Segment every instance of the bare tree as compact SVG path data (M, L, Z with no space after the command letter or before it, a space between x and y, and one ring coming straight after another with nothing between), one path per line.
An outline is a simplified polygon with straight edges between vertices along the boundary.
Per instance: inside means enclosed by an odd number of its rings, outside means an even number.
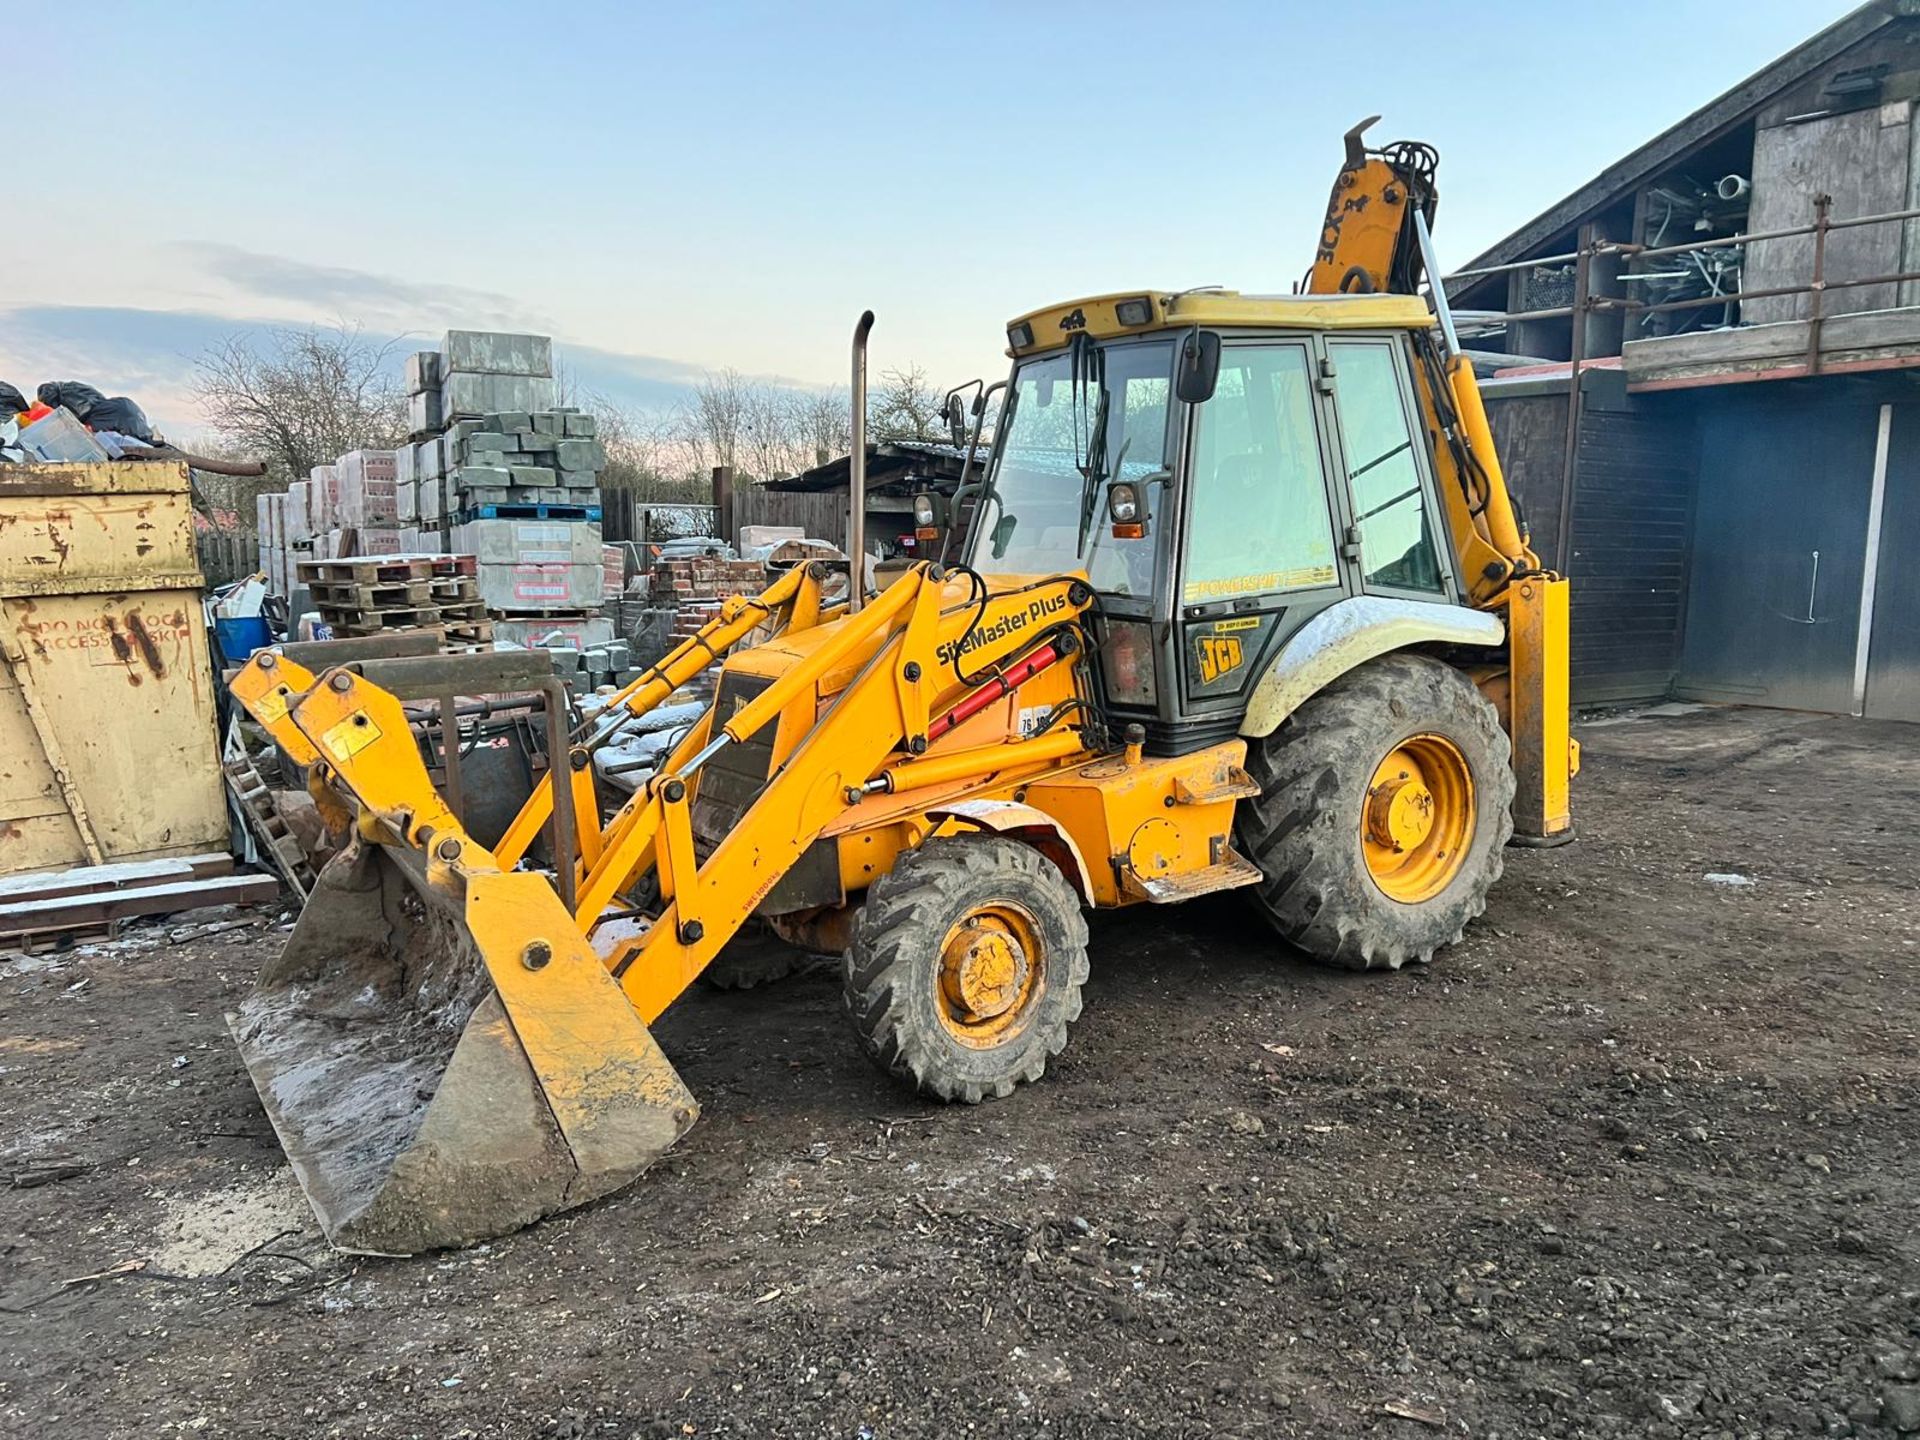
M795 418L798 440L805 456L800 468L808 468L847 453L851 445L851 417L849 399L845 391L834 389L822 392L808 392L796 397Z
M751 384L740 372L729 367L705 377L688 404L687 437L699 447L703 459L713 466L737 466L745 437L751 403L748 392Z
M947 438L944 421L940 411L940 397L931 386L924 368L916 364L902 369L890 369L882 373L881 383L870 396L868 408L869 427L875 440L934 440Z
M847 449L851 429L844 391L809 391L752 378L730 368L708 375L681 411L679 440L690 467L703 475L715 465L730 465L742 479L765 481L793 475Z
M600 479L604 488L633 490L642 502L701 503L710 497L710 480L683 441L683 416L672 412L649 412L626 409L600 395L586 398L585 407L597 417L598 435L609 459Z
M230 447L264 460L278 478L297 479L341 454L360 448L391 448L406 439L406 407L396 363L399 342L373 343L358 327L341 324L337 327L275 330L262 339L234 333L204 352L196 363L195 397L212 433Z

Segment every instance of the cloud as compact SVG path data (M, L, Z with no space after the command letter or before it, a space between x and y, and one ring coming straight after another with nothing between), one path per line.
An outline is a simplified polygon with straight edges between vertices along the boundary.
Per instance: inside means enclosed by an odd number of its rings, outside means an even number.
M313 319L347 315L371 328L412 329L474 328L544 333L554 328L539 315L508 295L466 287L420 282L343 267L323 265L215 242L179 242L169 247L204 274L224 283L252 303L265 302L278 313L291 307Z
M193 398L194 362L208 348L234 335L267 342L275 330L304 325L307 321L224 315L202 310L167 311L122 307L0 305L0 376L29 392L44 379L81 379L107 392L134 396L162 431L183 437L193 434L201 424ZM578 394L641 410L665 409L687 398L701 380L703 369L668 358L556 343L556 361ZM438 334L383 329L368 322L366 336L375 344L398 340L393 363L396 375L408 350L438 346ZM468 310L449 318L460 328L487 328Z

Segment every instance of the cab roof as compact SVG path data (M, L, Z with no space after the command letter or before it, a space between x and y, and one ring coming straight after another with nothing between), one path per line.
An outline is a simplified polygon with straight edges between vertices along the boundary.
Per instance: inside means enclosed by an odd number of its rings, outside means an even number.
M1435 323L1425 300L1417 295L1367 294L1255 295L1216 289L1180 292L1130 291L1074 300L1040 309L1017 318L1008 324L1009 354L1017 358L1065 346L1079 332L1101 339L1191 327L1332 330L1356 328L1427 328Z

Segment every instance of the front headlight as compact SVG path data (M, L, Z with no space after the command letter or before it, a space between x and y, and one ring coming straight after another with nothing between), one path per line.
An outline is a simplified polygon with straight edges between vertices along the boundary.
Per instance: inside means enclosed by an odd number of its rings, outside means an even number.
M1109 517L1115 524L1133 524L1138 522L1141 513L1140 496L1136 486L1128 482L1117 482L1110 486L1108 494Z
M916 528L928 528L936 525L936 513L933 497L929 494L921 493L914 496L912 503L913 520Z

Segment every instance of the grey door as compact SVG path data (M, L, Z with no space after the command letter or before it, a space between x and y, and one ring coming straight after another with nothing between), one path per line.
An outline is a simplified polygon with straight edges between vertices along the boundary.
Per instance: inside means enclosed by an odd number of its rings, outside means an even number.
M1814 397L1756 384L1759 395L1717 397L1702 420L1700 476L1679 693L1696 698L1845 713L1853 711L1861 592L1879 415L1877 404L1811 404Z
M1875 571L1871 634L1867 650L1865 712L1868 717L1920 722L1920 406L1893 406Z

